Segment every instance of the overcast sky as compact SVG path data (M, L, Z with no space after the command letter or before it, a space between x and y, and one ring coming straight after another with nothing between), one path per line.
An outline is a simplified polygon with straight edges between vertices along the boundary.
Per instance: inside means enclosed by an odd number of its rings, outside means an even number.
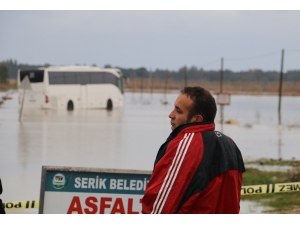
M102 67L107 64L124 68L136 68L145 67L149 70L162 69L177 70L185 65L189 67L193 66L207 70L219 70L221 66L221 58L224 57L224 68L236 71L253 69L272 70L280 71L281 51L285 48L284 61L284 71L295 69L300 70L300 11L242 10L197 10L193 11L179 10L175 11L169 10L133 10L59 11L24 10L20 11L2 10L0 14L0 61L11 59L17 60L18 63L35 64L67 65L76 64L96 65Z

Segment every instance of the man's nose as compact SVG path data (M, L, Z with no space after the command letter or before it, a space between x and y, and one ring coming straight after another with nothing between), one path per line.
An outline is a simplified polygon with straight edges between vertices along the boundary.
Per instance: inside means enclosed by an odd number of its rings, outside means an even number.
M169 118L172 118L170 119L174 118L173 111L171 111L169 115Z

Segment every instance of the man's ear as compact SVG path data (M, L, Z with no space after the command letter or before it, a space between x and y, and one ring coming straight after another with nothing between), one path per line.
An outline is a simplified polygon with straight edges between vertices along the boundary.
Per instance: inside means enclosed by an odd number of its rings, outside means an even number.
M202 115L198 114L194 117L196 117L196 122L202 122L203 120L203 119Z

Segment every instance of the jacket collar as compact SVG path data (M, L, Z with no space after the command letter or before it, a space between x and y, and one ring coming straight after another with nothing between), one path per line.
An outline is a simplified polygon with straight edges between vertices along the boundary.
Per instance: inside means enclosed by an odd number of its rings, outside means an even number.
M184 132L195 132L210 131L214 131L215 129L215 124L212 122L193 122L195 123L191 123L180 125L177 127L172 131L167 139L168 140L172 139L178 135L178 134L184 130Z

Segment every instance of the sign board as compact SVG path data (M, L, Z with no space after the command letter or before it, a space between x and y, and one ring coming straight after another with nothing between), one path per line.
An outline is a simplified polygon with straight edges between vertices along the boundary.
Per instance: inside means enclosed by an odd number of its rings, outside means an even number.
M31 84L28 76L25 76L22 81L19 87L19 89L30 90L32 90Z
M229 94L223 93L219 93L217 96L217 104L224 105L229 105L230 103L230 99L231 95Z
M149 181L151 175L151 171L125 170L104 169L77 167L65 167L43 166L42 173L40 195L39 214L136 214L141 213L141 199L144 194L146 186Z

